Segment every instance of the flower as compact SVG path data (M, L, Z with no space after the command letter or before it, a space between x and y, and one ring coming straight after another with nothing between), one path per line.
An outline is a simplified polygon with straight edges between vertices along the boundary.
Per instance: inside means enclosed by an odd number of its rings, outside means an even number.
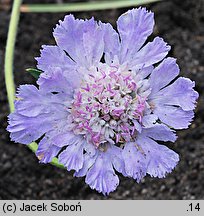
M85 182L92 188L105 195L115 190L119 183L119 179L115 172L121 173L127 177L131 177L138 182L147 174L153 177L163 178L174 169L179 160L178 154L163 145L157 143L157 141L169 141L173 142L177 139L174 129L183 129L188 127L192 120L196 101L199 94L193 90L195 83L184 77L177 77L179 73L179 68L174 58L166 57L171 48L160 37L156 37L153 41L145 44L148 37L153 31L154 21L153 13L148 11L144 8L132 9L120 16L117 22L117 33L111 25L100 22L96 22L93 18L89 20L80 20L71 15L65 16L64 21L60 21L54 30L54 35L57 45L51 46L42 46L41 56L36 59L38 63L37 68L43 71L37 81L39 88L32 85L23 85L19 87L15 104L15 111L9 115L9 124L7 128L13 141L28 145L33 141L40 140L36 154L42 163L49 163L55 155L68 171L75 170L75 176L80 177L85 176Z

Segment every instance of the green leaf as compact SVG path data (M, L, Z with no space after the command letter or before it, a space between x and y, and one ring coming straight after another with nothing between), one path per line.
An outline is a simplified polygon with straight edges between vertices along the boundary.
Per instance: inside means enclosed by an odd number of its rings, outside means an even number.
M25 70L31 74L31 75L37 79L38 79L40 75L42 72L43 71L33 68L29 68Z

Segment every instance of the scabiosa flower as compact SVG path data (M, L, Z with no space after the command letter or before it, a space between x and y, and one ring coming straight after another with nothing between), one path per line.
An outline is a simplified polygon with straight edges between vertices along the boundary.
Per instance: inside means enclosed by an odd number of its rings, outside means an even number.
M98 23L93 19L83 20L76 19L71 15L66 16L64 21L60 21L54 30L54 35L57 45L53 46L43 46L40 57L36 58L38 63L37 67L43 71L37 81L38 88L33 85L23 85L19 87L15 104L15 112L9 115L9 125L7 129L11 134L11 139L16 142L27 144L40 139L36 154L42 163L49 163L56 155L60 161L68 170L75 170L75 176L80 177L85 176L85 182L92 188L104 194L108 194L116 189L119 183L119 179L115 172L121 173L125 176L134 178L138 183L147 174L153 177L161 178L172 171L180 159L178 154L163 145L157 143L157 141L176 141L175 129L187 128L192 120L196 101L198 93L193 90L195 84L191 80L181 77L177 78L179 69L175 59L166 57L171 48L160 37L156 37L153 41L145 44L148 37L153 32L154 20L153 13L143 8L131 10L119 17L117 24L117 33L110 24Z

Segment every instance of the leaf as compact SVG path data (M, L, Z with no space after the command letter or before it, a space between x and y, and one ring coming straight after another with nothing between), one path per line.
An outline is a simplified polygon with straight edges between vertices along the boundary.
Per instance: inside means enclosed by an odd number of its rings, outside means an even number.
M34 78L38 79L40 75L42 72L43 71L33 68L29 68L25 70L30 73Z

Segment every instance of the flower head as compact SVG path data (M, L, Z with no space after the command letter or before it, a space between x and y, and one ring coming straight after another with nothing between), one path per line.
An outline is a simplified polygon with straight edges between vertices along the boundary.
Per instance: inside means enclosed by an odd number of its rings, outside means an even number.
M15 112L9 115L9 125L7 129L11 132L11 140L25 144L40 139L36 154L42 163L49 163L55 155L68 170L74 170L77 177L86 176L85 181L92 188L104 194L108 194L116 189L119 183L115 170L125 176L134 178L138 183L146 174L161 178L172 171L180 159L178 154L163 145L157 143L157 141L176 141L175 129L187 128L192 120L196 101L198 93L193 90L195 84L191 80L182 77L178 78L179 69L174 58L165 58L171 48L161 38L157 37L151 42L144 44L153 30L154 22L153 13L143 8L131 10L119 17L117 24L117 33L110 24L98 23L93 19L87 20L79 20L70 15L66 16L64 20L59 22L53 32L57 46L43 46L40 57L36 58L38 63L37 67L43 71L37 82L39 89L33 85L23 85L18 89L17 98L15 102Z

